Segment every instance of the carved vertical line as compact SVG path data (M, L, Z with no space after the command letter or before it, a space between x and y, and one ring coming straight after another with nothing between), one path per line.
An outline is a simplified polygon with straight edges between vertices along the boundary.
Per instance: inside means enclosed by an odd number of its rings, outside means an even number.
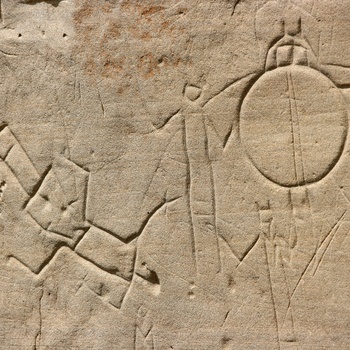
M39 328L37 333L35 337L34 350L39 350L40 348L41 339L42 325L42 301L44 294L44 289L41 285L41 290L39 300L38 310L39 320Z
M215 183L214 172L212 162L210 158L209 141L208 135L209 133L208 125L205 122L205 116L203 116L202 120L204 124L205 132L205 138L206 152L207 160L209 164L210 177L211 199L213 222L213 223L216 239L217 250L219 266L219 272L223 271L222 270L221 252L220 251L219 240L217 226L217 213L216 192L216 188Z
M4 23L3 10L3 5L2 0L0 0L0 19L1 23Z
M196 241L194 229L193 215L191 203L191 189L192 185L191 176L191 171L189 153L188 155L187 124L186 126L187 121L184 117L183 124L183 139L185 150L185 154L187 162L187 177L186 181L187 205L190 219L191 231L191 246L194 258L195 268L197 274L198 270L198 262L196 246Z
M275 322L275 326L277 335L278 345L278 349L281 350L280 337L280 333L277 315L276 304L273 291L272 281L271 272L270 268L271 268L269 261L267 248L267 244L266 237L262 237L264 238L264 247L266 260L266 264L268 275L268 280L271 298L271 302L272 302L274 316Z
M189 165L189 192L190 207L193 224L193 232L195 239L195 243L197 263L197 271L199 275L213 276L220 271L220 256L218 246L218 241L215 229L213 199L213 187L211 166L208 155L208 144L206 130L203 113L198 108L194 108L187 111L186 122L186 143Z
M300 182L298 177L297 166L296 152L295 141L294 121L293 116L293 111L291 99L291 96L288 97L289 101L290 115L291 135L292 141L293 154L294 170L295 181L299 184ZM290 80L289 82L289 77L288 72L286 75L288 87L289 95L291 95L292 94L291 89Z
M289 74L292 96L293 97L295 114L297 127L298 143L299 150L302 175L303 184L305 184L305 171L302 146L301 130L299 113L298 111L297 98L294 86L294 85L292 73L290 70Z

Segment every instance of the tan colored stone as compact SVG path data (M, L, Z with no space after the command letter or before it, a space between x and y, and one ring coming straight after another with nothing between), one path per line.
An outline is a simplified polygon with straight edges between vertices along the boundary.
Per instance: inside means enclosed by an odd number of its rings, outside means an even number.
M350 349L350 179L349 113L350 99L350 0L0 0L0 243L0 350L89 350L234 350Z

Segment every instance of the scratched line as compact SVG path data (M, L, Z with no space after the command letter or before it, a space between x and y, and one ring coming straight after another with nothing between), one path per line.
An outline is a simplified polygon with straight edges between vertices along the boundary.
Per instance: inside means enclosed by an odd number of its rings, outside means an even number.
M296 150L295 139L294 121L293 118L293 110L291 98L292 93L291 88L290 79L288 73L286 73L287 82L288 86L289 95L290 95L288 98L289 101L290 115L291 135L292 139L293 155L294 167L294 173L295 179L298 185L299 185L299 180L297 170Z
M223 271L222 270L222 265L220 248L219 243L217 224L217 213L216 192L216 187L215 183L213 165L210 159L209 150L208 128L208 126L205 122L205 121L204 117L203 119L205 134L206 154L210 169L209 168L210 173L211 191L211 199L213 212L212 213L213 217L213 221L216 239L217 252L218 256L219 264L219 272Z
M332 236L331 237L327 243L327 244L317 264L313 273L313 275L314 277L319 268L323 260L326 253L332 242L333 242L336 235L340 227L340 223L333 231L330 236Z
M289 75L291 85L291 89L293 97L294 105L295 109L295 113L297 125L298 141L298 145L299 149L302 174L303 185L305 182L305 171L303 154L302 147L302 142L301 133L300 120L297 103L297 99L293 80L292 73L290 70Z
M280 333L278 321L277 316L276 304L273 291L271 274L269 261L267 249L267 243L265 239L264 246L267 265L268 275L270 291L271 295L271 299L273 308L275 323L276 330L277 334L278 344L278 349L281 350L280 337Z
M191 174L190 161L188 152L187 141L188 143L187 137L188 139L186 122L185 118L183 122L184 128L184 134L183 132L185 150L185 154L188 166L187 167L187 185L186 183L187 188L188 208L190 218L191 228L191 246L194 257L195 266L196 274L198 271L198 263L197 248L196 250L197 244L196 239L194 231L194 221L193 214L191 206L191 199L192 181Z
M291 293L291 298L293 297L299 285L307 271L309 267L316 257L317 254L321 248L323 244L336 227L341 224L347 212L347 210L345 210L341 217L339 219L332 227L326 236L322 241L318 249L313 255L306 266L297 283L293 290L292 295Z

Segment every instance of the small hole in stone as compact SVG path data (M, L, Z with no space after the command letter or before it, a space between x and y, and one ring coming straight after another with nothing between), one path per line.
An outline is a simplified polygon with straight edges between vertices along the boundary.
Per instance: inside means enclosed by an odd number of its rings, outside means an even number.
M62 37L63 35L63 38L66 38L68 35L65 33L63 33Z
M21 38L22 36L21 32L20 34L19 32L18 37Z

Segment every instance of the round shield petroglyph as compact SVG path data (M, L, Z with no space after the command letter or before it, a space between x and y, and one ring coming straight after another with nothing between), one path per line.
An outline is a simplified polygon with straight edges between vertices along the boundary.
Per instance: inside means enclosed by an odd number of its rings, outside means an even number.
M281 67L265 73L253 84L243 100L240 112L240 138L246 152L254 165L262 175L271 181L282 186L289 187L301 186L319 181L331 171L339 159L343 151L347 135L348 125L347 109L341 91L325 76L313 68L296 65Z

